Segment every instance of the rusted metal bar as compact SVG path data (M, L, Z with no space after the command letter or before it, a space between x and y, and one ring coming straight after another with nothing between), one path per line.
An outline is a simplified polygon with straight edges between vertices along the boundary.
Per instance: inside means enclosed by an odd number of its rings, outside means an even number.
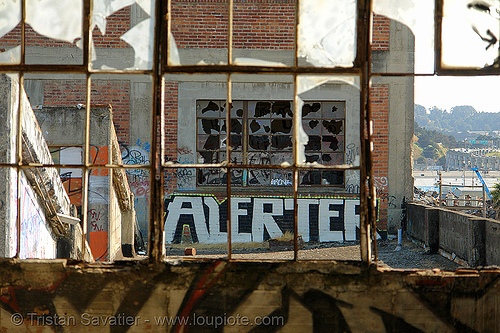
M296 166L298 169L305 170L322 170L320 169L329 170L337 170L341 171L348 170L360 170L360 166L337 165L305 164ZM194 164L169 164L167 163L161 166L165 169L198 168L202 169L205 168L224 168L228 165L224 163L200 164L192 163ZM115 169L145 169L149 170L150 166L143 164L105 164L101 165L89 165L88 169L100 169L104 168ZM246 164L232 164L232 168L267 169L288 169L293 170L295 166L289 165L274 165L272 164L268 165ZM62 164L56 163L52 164L36 163L24 163L20 168L41 167L71 168L80 169L84 164ZM17 164L7 163L0 163L0 167L15 167Z
M186 74L190 73L205 74L265 74L286 75L295 74L299 75L308 74L320 74L340 76L346 76L361 75L361 70L356 67L349 68L331 67L285 66L276 67L260 66L220 65L191 65L173 66L171 65L161 70L162 74ZM91 69L87 70L84 65L72 65L56 64L52 65L42 64L0 64L0 71L5 72L18 72L22 71L36 73L51 73L84 74L88 72L101 75L151 75L155 73L151 70L142 70L104 69ZM442 66L433 73L393 72L388 73L380 72L371 73L371 77L431 77L437 74L444 76L486 76L499 75L500 69L492 67L478 68L457 68Z
M299 126L302 126L301 121L299 118L299 110L298 95L297 76L295 73L293 79L294 92L293 97L294 95L293 130L293 156L294 160L293 167L293 201L294 217L293 221L294 261L299 260L298 252L299 248L298 241L298 203L299 169L297 167L299 163L298 159L299 139L298 141ZM294 67L298 67L298 59L299 55L298 50L298 35L299 31L298 28L300 20L300 6L301 0L297 0L295 4L295 16L294 39Z
M88 193L89 188L90 140L90 126L91 92L91 77L89 71L90 67L91 37L90 25L92 12L92 0L85 0L83 6L83 26L82 30L83 40L83 63L82 67L86 76L85 109L85 124L84 145L83 150L84 154L84 158L82 174L82 212L82 246L84 250L87 241L88 225L88 202L89 198Z
M296 168L302 170L336 170L340 171L351 170L360 170L360 166L338 165L324 165L318 164L310 165L304 164L302 165L298 165ZM228 166L224 163L208 164L199 164L195 163L191 164L169 164L167 163L161 166L164 169L176 169L197 168L201 169L220 168L225 168ZM91 169L140 169L149 170L151 166L144 164L105 164L101 165L89 165L88 168ZM232 164L232 168L263 169L278 169L291 170L295 169L294 165L267 165L245 164ZM55 164L33 163L25 163L19 168L44 167L69 168L70 169L80 169L85 165L81 164L61 164L53 163ZM16 163L0 163L0 167L16 167Z
M162 34L161 57L160 62L161 60L161 73L163 74L171 64L170 63L170 56L171 52L170 47L170 39L172 34L171 23L172 18L171 17L171 0L167 0L166 4L166 8L164 8L164 12L156 14L162 16L162 20L165 27L166 34ZM154 62L158 59L153 59Z
M17 201L16 228L17 232L16 243L16 252L15 257L19 259L21 246L21 216L20 218L21 211L20 207L21 201L20 202L21 194L21 167L23 163L22 156L22 118L24 101L23 101L24 81L24 72L19 70L17 99L18 99L16 135L16 148L15 161L16 165ZM21 7L21 52L20 67L24 66L25 62L25 30L26 26L25 22L26 16L26 5L25 1L21 1L20 5Z
M228 167L226 175L227 179L226 183L227 187L227 213L228 255L228 260L232 259L232 217L231 206L232 208L231 199L232 195L231 182L232 169L231 158L231 153L232 147L231 142L231 119L232 97L232 88L231 73L227 73L227 79L226 83L227 87L226 112L226 159ZM228 33L227 39L228 54L227 63L232 66L233 60L232 58L233 52L232 42L233 38L233 0L228 0ZM236 223L236 228L238 227L238 223Z
M83 65L82 67L86 74L91 69L90 62L91 42L90 44L91 38L91 32L90 28L92 11L92 0L85 0L83 3L83 32L82 30L83 38Z
M162 70L162 74L186 74L188 73L207 74L275 74L280 75L289 74L320 74L344 76L360 75L360 69L356 68L345 68L335 67L331 68L325 67L289 66L282 66L278 67L262 66L219 65L189 65L175 66L169 65ZM134 70L112 69L93 69L87 70L84 65L61 65L63 64L50 65L42 64L38 65L28 64L24 65L16 64L1 64L0 71L5 71L16 72L23 71L37 73L51 73L55 72L62 73L75 73L84 74L88 72L95 74L104 75L124 74L131 75L150 75L156 73L152 70Z
M299 146L299 126L302 126L299 116L298 85L298 78L296 74L294 76L294 101L293 124L293 163L292 167L293 173L293 210L294 208L293 217L293 235L294 253L293 260L296 261L299 259L298 256L299 245L298 244L298 193L299 179L298 174L300 169L296 168L300 163L298 158ZM298 13L298 9L296 9L296 16ZM296 44L294 48L299 49ZM297 61L297 54L294 60ZM298 8L299 3L295 4ZM297 43L297 37L294 41Z
M376 191L374 182L373 165L372 153L373 151L373 123L371 119L371 98L370 93L372 71L371 70L371 40L373 20L372 1L368 1L368 16L366 20L364 20L367 39L365 44L367 57L364 66L366 66L366 81L365 85L367 90L367 105L366 110L367 138L369 150L368 148L365 153L367 154L366 163L368 182L368 205L370 238L367 245L373 252L373 260L377 261L377 241L376 237L377 233L376 218ZM372 258L369 254L368 263L371 263Z
M162 77L159 61L161 49L160 45L164 19L163 21L164 1L156 1L155 14L154 42L153 57L152 95L151 126L151 139L153 143L151 146L152 162L150 162L150 168L151 186L150 190L153 194L150 203L150 212L148 243L149 247L149 251L148 255L151 263L157 263L162 260L162 256L164 252L163 247L162 218L163 220L163 201L161 200L163 191L161 180L161 163L158 163L158 148L160 147L162 138L157 135L158 128L161 124L162 99L160 85L162 82Z
M226 173L227 181L226 179L227 213L227 230L228 240L227 238L228 246L228 260L232 260L232 227L233 229L232 221L231 196L232 198L231 177L232 173L231 160L231 105L232 101L231 96L232 92L231 85L231 78L228 73L227 84L227 91L226 114L226 156L227 166ZM236 228L238 227L238 223L236 223Z
M441 64L442 54L441 50L442 46L442 24L443 8L443 4L441 0L435 0L435 5L434 18L435 22L434 29L434 51L435 73L441 73Z
M341 165L332 165L310 164L297 165L297 168L304 170L324 169L329 170L358 170L361 168L357 166ZM194 163L192 164L166 164L162 166L165 168L225 168L228 166L224 163L204 164L198 164ZM231 164L231 167L236 168L242 168L265 169L288 169L293 170L295 167L292 165L283 165L271 164L267 165L247 164ZM126 167L125 165L122 167Z
M368 264L371 262L371 237L370 233L371 229L370 189L373 184L370 180L371 172L371 160L369 128L369 89L370 85L369 66L370 57L369 50L370 43L369 39L370 33L370 29L369 25L371 12L371 0L358 1L358 16L357 20L358 32L358 47L357 60L362 69L361 74L360 109L360 140L361 156L360 185L360 204L361 208L360 217L360 237L361 257L362 261Z

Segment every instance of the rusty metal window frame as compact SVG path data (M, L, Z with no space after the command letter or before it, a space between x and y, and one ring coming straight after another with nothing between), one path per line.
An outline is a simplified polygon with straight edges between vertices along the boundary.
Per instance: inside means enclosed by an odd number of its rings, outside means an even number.
M372 10L370 0L357 0L356 37L356 57L353 68L337 67L330 68L298 66L298 47L297 42L300 2L305 0L297 0L295 4L295 14L294 65L279 67L253 66L239 66L233 64L233 0L227 0L228 19L227 58L227 65L194 65L182 66L170 64L171 8L171 1L155 1L155 19L153 65L151 70L100 70L91 68L90 53L92 0L83 0L83 65L50 65L26 64L25 55L26 4L24 0L21 3L21 63L0 65L0 71L19 74L19 95L24 89L24 73L61 73L84 74L86 79L84 164L80 165L52 164L47 165L22 162L22 98L19 99L17 135L18 141L15 167L17 171L19 186L21 170L25 168L47 167L56 168L79 168L83 170L82 206L83 232L82 238L84 245L87 237L87 213L89 182L89 174L92 169L132 168L149 170L151 179L150 216L148 242L149 248L148 255L151 262L159 262L164 258L163 221L163 179L165 171L181 168L225 167L229 171L236 167L230 163L211 165L196 164L186 165L166 163L164 159L165 153L164 139L165 135L164 103L165 99L164 83L166 74L225 74L227 78L227 105L231 105L232 87L232 74L287 74L293 76L294 94L294 110L299 108L297 84L299 75L350 76L360 77L360 166L323 166L314 168L333 170L360 170L360 244L362 261L368 264L373 260L372 249L376 253L375 237L376 233L375 189L373 176L371 152L373 148L369 93L371 73L371 62L370 43ZM90 163L90 126L91 80L93 74L134 75L149 75L152 79L151 137L152 141L151 150L152 162L148 165L118 165L111 163L97 166ZM298 164L298 132L302 120L294 112L293 123L293 138L294 164L283 167L293 171L294 233L294 260L298 260L298 228L297 223L299 171L312 168ZM227 210L228 252L227 259L232 261L231 230L231 209ZM17 228L17 258L20 250L20 206L18 201ZM227 200L230 207L232 185L229 178L227 184ZM227 136L230 143L230 112L226 112ZM225 155L230 162L231 151L229 144ZM13 164L4 164L0 167L13 167ZM158 126L161 134L157 137Z
M435 41L434 46L435 72L431 75L450 76L475 76L496 75L500 75L500 69L498 65L481 68L448 66L443 64L443 54L442 50L443 34L443 26L444 4L446 0L435 0L435 28L434 35Z
M322 166L321 169L336 170L360 170L360 236L361 258L363 262L369 263L373 260L372 253L372 241L376 261L376 244L375 240L376 230L375 191L373 175L371 154L372 146L372 128L369 108L370 102L369 92L371 72L370 36L371 32L371 0L357 0L357 30L356 59L353 67L349 68L336 67L332 68L310 67L298 66L298 47L297 43L299 16L299 7L301 0L297 0L295 4L295 16L294 65L281 67L249 66L239 66L233 64L233 51L232 47L233 31L233 0L228 0L228 8L227 65L173 65L170 61L170 44L167 40L167 36L171 36L171 0L167 0L167 7L160 11L162 16L166 16L167 32L163 37L162 46L166 53L162 55L162 66L161 71L162 77L166 74L227 74L227 96L226 105L232 105L232 83L231 74L287 74L293 76L294 94L293 108L297 111L299 105L297 89L298 75L334 75L357 76L361 78L360 101L360 148L361 162L360 167ZM302 120L294 112L293 121L293 150L294 160L293 164L287 167L280 167L289 169L293 172L294 228L294 261L298 260L298 232L297 217L299 176L300 170L310 169L299 164L298 157L298 132ZM164 146L161 147L161 155L160 177L164 170L179 168L206 168L223 167L227 169L227 174L231 174L231 169L245 167L256 168L249 165L231 165L231 146L226 144L226 162L218 164L195 164L185 165L173 163L164 163ZM160 260L163 247L161 240L151 238L150 260ZM232 260L231 223L231 209L227 209L228 260ZM231 207L232 186L230 177L227 177L226 187L227 205ZM231 142L231 126L230 112L226 112L227 135L226 142ZM151 228L160 232L154 236L163 234L163 222ZM162 132L164 127L163 119L161 125Z

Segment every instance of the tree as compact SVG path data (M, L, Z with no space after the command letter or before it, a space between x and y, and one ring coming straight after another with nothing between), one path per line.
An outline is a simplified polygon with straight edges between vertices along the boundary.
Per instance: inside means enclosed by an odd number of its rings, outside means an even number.
M436 160L440 157L439 155L439 151L435 144L431 144L429 145L423 149L423 151L422 155L427 158L434 159L432 160Z
M492 198L493 204L493 208L495 211L495 219L497 219L498 220L500 216L500 183L495 183L493 186L493 190L490 191Z

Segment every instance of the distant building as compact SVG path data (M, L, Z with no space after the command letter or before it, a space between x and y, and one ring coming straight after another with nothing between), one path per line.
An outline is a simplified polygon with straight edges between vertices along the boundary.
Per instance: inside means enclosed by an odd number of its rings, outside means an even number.
M446 154L446 170L450 171L459 170L471 170L471 167L476 167L482 170L487 171L500 170L500 150L494 149L469 149L461 148L459 149L450 149Z
M134 240L135 218L134 197L130 189L126 173L123 169L93 169L89 171L87 214L87 240L84 245L81 225L82 215L82 168L28 167L17 173L15 168L0 168L0 244L0 257L12 257L17 254L21 259L43 259L66 258L91 260L112 261L123 256L130 257L134 255ZM22 115L22 163L77 165L83 163L85 109L78 107L42 107L34 112L23 93L24 97ZM121 151L117 141L112 118L112 108L108 105L92 105L90 123L91 130L90 153L94 165L104 165L111 162L122 164ZM17 132L18 86L16 80L4 74L0 78L0 162L13 164L16 160Z

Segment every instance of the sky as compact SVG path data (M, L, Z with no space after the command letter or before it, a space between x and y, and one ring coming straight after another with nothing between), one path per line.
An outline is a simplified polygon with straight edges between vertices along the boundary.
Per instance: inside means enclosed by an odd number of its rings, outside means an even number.
M493 60L499 55L500 39L500 0L482 0L480 7L471 7L472 0L445 0L443 10L442 55L444 64L459 67L479 68L492 64ZM500 104L497 97L500 91L500 77L493 76L473 77L437 77L415 77L415 103L422 105L427 108L434 106L449 111L453 106L470 105L480 112L500 112ZM409 27L415 35L415 73L432 74L434 70L433 50L434 28L433 20L434 10L434 0L374 0L374 11L378 13L401 22ZM490 45L489 40L494 40L491 34L495 35L495 43ZM490 6L486 11L482 6Z
M500 77L494 76L472 77L438 77L415 77L415 93L414 100L416 104L420 104L428 108L433 106L450 111L453 106L466 105L471 105L479 112L500 112L500 105L498 97L500 92Z
M499 42L488 46L491 32L499 38L499 21L498 13L500 1L496 0L486 0L481 3L490 6L488 11L470 9L471 0L446 0L444 10L442 39L442 53L443 63L459 67L466 66L480 68L491 64L498 55ZM416 77L415 82L415 103L428 107L436 106L449 111L453 106L464 105L472 105L477 111L488 112L500 112L500 105L497 98L500 88L500 77L496 76L468 77ZM420 30L416 33L415 50L415 64L417 72L432 72L432 44L425 40L421 40L429 31L429 26L417 21L415 28ZM424 10L424 6L420 10Z

